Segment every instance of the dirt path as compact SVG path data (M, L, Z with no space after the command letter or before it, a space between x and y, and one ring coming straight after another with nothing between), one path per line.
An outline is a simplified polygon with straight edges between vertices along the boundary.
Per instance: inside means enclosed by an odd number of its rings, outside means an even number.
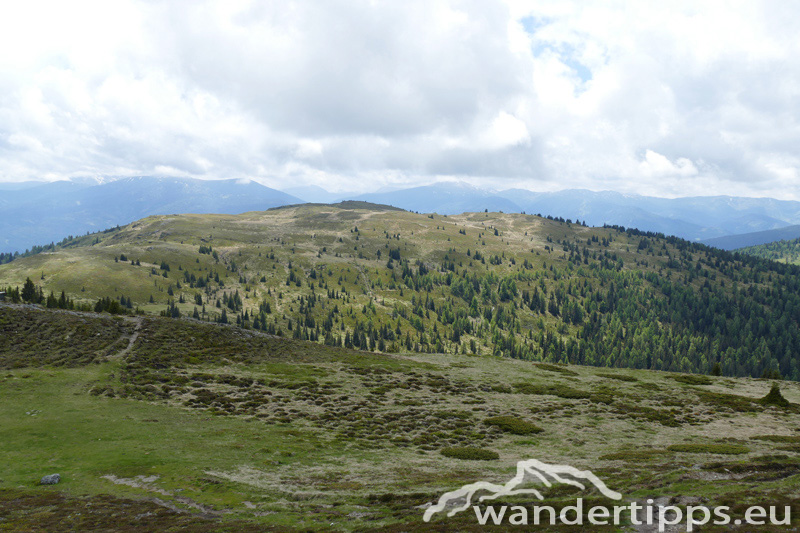
M363 277L363 282L361 283L363 287L364 293L372 298L376 298L371 287L368 276L365 272L363 267L359 265L356 261L352 261L358 273L357 277L360 281Z
M178 507L174 502L180 503L191 509L198 511L200 516L207 518L214 518L220 516L222 512L201 504L187 497L176 495L177 490L172 491L160 488L154 484L159 478L159 476L137 476L133 478L123 478L112 475L106 475L101 477L118 485L124 485L168 497L172 497L175 502L156 497L149 499L157 504L177 512L187 512L187 509Z
M109 359L120 359L129 353L138 338L142 324L142 317L135 317L131 318L127 318L124 320L135 323L134 331L128 339L128 343L126 347L117 353L109 357ZM124 334L122 338L120 339L124 338Z

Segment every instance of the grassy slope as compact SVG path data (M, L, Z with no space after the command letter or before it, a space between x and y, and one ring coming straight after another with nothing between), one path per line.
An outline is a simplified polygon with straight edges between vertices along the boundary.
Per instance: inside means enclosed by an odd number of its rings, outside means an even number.
M679 249L674 243L601 228L590 228L525 215L494 213L476 213L447 217L402 212L314 205L300 206L236 215L181 215L150 217L115 231L82 237L54 251L23 258L0 267L0 286L21 284L30 276L47 291L64 292L77 300L92 303L100 297L125 295L148 313L159 314L168 302L183 296L187 303L177 304L183 314L191 314L197 294L201 296L210 319L220 314L214 303L238 291L249 314L257 310L261 302L269 303L273 312L267 317L276 330L290 336L289 321L296 325L304 306L299 299L317 295L321 301L308 312L318 326L334 311L334 334L340 341L360 324L401 330L394 341L387 341L385 351L432 351L492 353L511 341L527 348L532 359L564 361L564 350L552 347L576 338L591 314L608 296L608 280L644 296L635 303L645 313L653 299L666 299L645 277L650 273L701 295L705 283L724 295L770 294L771 275L732 260L723 264L703 250ZM436 272L448 261L456 268L456 278L497 276L491 284L496 292L499 278L515 277L519 292L510 303L480 298L480 316L468 318L476 330L461 335L460 344L452 341L454 326L446 322L443 309L449 306L453 314L466 313L471 302L453 296L445 284L413 290L404 285L399 261L387 269L388 255L395 248L416 273L419 262ZM709 372L718 353L713 351L712 340L687 328L680 332L684 353L676 355L661 337L666 360L660 362L649 333L643 337L641 346L627 346L627 359L654 354L650 367L686 371L686 360L698 372ZM753 368L741 368L749 354L737 353L738 361L723 366L723 373L759 375L779 357L784 377L793 378L800 368L786 356L800 340L794 338L776 347L770 358L761 351ZM539 289L584 309L583 323L574 324L549 312L531 312L521 299L521 294ZM515 315L513 325L500 325L500 341L495 335L494 320L484 319L484 311L502 307ZM217 275L224 286L213 281L205 288L191 288L184 280L185 271L197 277ZM655 337L674 326L659 317L639 326L637 333L658 322ZM622 325L608 319L604 338L623 337ZM617 364L612 353L598 356L611 367ZM218 257L197 252L200 246L212 246ZM436 309L420 310L420 304L430 298ZM140 262L139 266L114 259L122 255ZM165 278L159 267L163 261L172 267ZM537 336L550 342L550 348L537 347ZM302 283L286 283L293 272ZM417 326L413 322L415 309L422 311ZM735 334L744 330L739 322L732 327ZM501 265L490 265L493 256L501 258ZM402 341L411 336L412 350ZM772 308L789 309L782 301ZM479 250L482 261L473 259ZM741 305L724 303L737 310ZM769 309L770 303L755 308ZM746 346L752 352L761 347Z
M184 215L149 217L106 235L100 234L98 244L87 238L75 246L18 260L0 267L0 285L21 285L29 275L47 291L66 291L69 296L94 302L98 297L123 295L131 297L136 305L145 305L152 294L161 309L170 298L165 291L183 275L177 270L178 264L194 273L217 271L229 290L251 288L245 307L254 308L268 288L281 291L286 299L309 291L285 284L289 262L307 272L312 266L330 270L331 288L348 290L359 303L365 302L364 292L387 299L386 308L395 300L410 300L386 288L367 286L364 279L387 284L391 273L386 267L389 248L399 248L403 257L439 263L452 245L458 251L450 257L467 263L466 250L479 251L484 255L498 254L513 255L520 261L527 258L538 268L546 262L561 264L566 254L545 251L544 246L556 247L546 239L575 238L585 239L593 235L612 236L614 231L579 227L524 215L486 213L430 218L424 215L398 211L344 210L329 206L301 206L241 215ZM622 234L608 249L629 260L638 255L628 250L632 242ZM151 269L165 260L172 268L169 279L151 275ZM220 253L220 261L197 251L200 245L211 246ZM113 260L121 254L142 261L139 267ZM505 261L502 266L492 268L499 276L517 269ZM486 271L487 265L476 265L469 270ZM231 261L236 263L240 273L230 272ZM186 290L187 299L192 303L195 291ZM239 283L239 273L248 279L248 284ZM495 237L493 228L499 228L503 234ZM262 275L267 277L265 284L258 281ZM189 302L183 311L192 310Z
M790 408L766 407L756 401L770 390L769 380L704 378L659 372L537 365L527 362L483 356L427 355L393 356L343 350L265 336L228 327L156 318L143 319L130 351L120 355L136 326L106 317L0 306L0 322L19 326L5 329L0 362L0 454L7 459L0 480L0 529L29 529L92 519L109 528L153 522L153 527L245 529L245 524L293 529L330 527L335 530L430 530L416 507L474 480L506 481L513 475L516 461L527 458L591 469L628 500L654 496L698 497L712 503L787 502L800 511L797 485L800 462L800 385L781 383ZM51 360L30 358L31 325L57 332L73 328L78 319L98 334L87 358L78 344L70 355ZM441 448L467 444L499 452L498 461L464 461L441 456ZM484 422L493 416L512 416L538 425L544 432L525 436L512 435ZM668 451L670 445L711 445L710 452L727 451L723 445L745 446L744 455ZM434 523L443 531L472 527L474 516L464 513L453 518L438 517ZM180 515L141 502L154 497L194 514ZM56 471L63 477L56 487L35 487L37 478ZM112 509L113 525L86 511L87 504ZM576 494L561 487L548 491L548 501L567 502ZM137 480L141 487L114 484L104 476ZM68 497L59 505L43 497L58 492ZM123 500L97 499L107 493Z

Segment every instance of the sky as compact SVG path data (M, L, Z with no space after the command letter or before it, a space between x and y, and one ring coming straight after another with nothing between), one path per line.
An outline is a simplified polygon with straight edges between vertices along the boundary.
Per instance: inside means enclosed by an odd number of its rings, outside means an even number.
M256 2L244 1L4 1L0 18L0 182L145 175L188 176L206 179L249 178L277 188L314 184L335 192L360 192L454 180L494 189L521 187L536 191L582 188L669 197L722 194L800 199L800 123L799 3L787 1L527 1L353 0Z

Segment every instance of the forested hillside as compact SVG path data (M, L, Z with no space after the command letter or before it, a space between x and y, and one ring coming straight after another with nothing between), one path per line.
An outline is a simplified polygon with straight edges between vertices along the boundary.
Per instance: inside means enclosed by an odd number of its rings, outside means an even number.
M153 313L232 323L273 334L360 349L387 352L480 353L540 361L745 376L800 379L800 268L741 254L734 254L679 239L618 228L590 228L576 222L519 214L480 213L446 216L417 214L361 203L333 205L304 205L241 215L189 215L149 217L121 228L66 241L50 250L0 266L0 286L8 286L13 299L28 277L37 288L28 297L54 307L85 306L100 311Z
M739 250L742 253L761 258L785 263L796 264L800 264L800 238L795 239L777 241L761 245L743 248Z

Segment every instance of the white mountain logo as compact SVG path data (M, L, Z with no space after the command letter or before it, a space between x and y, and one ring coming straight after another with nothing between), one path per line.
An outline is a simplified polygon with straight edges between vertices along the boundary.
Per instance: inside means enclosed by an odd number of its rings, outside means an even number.
M445 493L441 496L436 504L432 505L425 510L423 521L428 522L435 513L451 508L446 516L450 517L469 508L476 493L480 491L488 492L479 497L478 501L491 500L506 496L523 495L532 495L541 501L545 497L535 488L520 488L531 481L538 481L550 488L554 482L572 485L582 490L586 490L586 484L578 480L583 480L591 483L605 496L614 500L620 500L623 495L610 489L596 476L589 470L582 471L567 465L552 465L533 459L518 461L516 475L504 485L481 481L466 485L456 490Z

